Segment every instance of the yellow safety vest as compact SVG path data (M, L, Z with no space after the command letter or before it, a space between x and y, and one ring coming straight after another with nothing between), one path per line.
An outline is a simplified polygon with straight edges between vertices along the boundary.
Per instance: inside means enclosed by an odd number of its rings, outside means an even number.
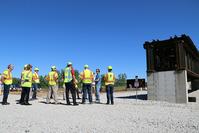
M11 85L13 82L12 78L12 74L8 69L4 71L3 74L4 79L3 83L7 85Z
M32 78L33 74L32 73L30 70L26 70L21 73L23 73L22 76L22 81L21 86L24 87L32 87Z
M57 84L57 80L58 76L57 72L53 71L51 71L50 73L49 71L48 77L49 81L49 85L51 85L52 86Z
M110 72L108 72L105 76L105 85L114 85L115 80L115 76L114 73Z
M34 72L33 77L34 84L35 83L40 83L39 77L38 73Z
M72 77L71 68L70 67L66 67L65 69L64 76L64 83L66 83L71 82L73 78Z
M88 69L85 69L81 74L82 82L86 84L91 84L93 81L93 72Z

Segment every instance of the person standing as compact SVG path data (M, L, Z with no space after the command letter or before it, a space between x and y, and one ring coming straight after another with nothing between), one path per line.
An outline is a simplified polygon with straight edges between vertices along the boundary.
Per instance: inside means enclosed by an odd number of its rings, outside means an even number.
M33 75L33 92L32 99L35 100L37 99L37 91L39 83L40 83L39 76L38 71L39 73L39 68L35 68L34 71L35 71Z
M22 80L23 82L23 78L24 72L25 72L28 65L29 64L25 64L24 67L23 71L21 73L21 97L22 95L22 82L23 84ZM21 98L20 98L17 103L17 104L21 104L21 100L22 102Z
M57 103L58 105L58 97L57 93L58 89L58 74L56 70L56 66L52 66L51 69L51 73L50 71L47 77L46 76L46 80L47 80L49 84L49 88L47 96L46 103L48 104L50 103L50 99L52 93L54 95L52 95L56 105Z
M72 68L72 64L73 63L69 62L68 61L67 66L64 71L64 75L63 76L65 85L66 101L67 105L71 105L69 98L69 90L71 93L73 101L73 105L75 106L78 105L76 101L76 87L75 89L76 81L77 81L75 77L75 73L73 67Z
M2 83L1 78L2 76L0 72L0 95L2 95Z
M112 71L112 66L108 66L108 72L105 76L104 78L105 82L107 97L107 103L105 104L109 104L111 100L111 102L112 106L114 104L113 93L114 89L115 77L114 73Z
M9 64L8 67L8 69L4 71L2 77L2 81L4 86L3 95L2 105L7 105L11 104L7 102L8 97L9 93L10 87L11 86L13 82L12 75L12 71L14 68L15 67L11 64Z
M25 69L22 73L22 79L21 83L22 89L21 98L19 103L22 105L32 105L29 103L29 99L30 89L32 86L32 76L33 78L32 69L32 65L28 64L26 67L26 71Z
M92 98L91 89L91 85L93 81L94 76L93 78L93 73L90 69L89 71L89 66L87 65L84 66L84 71L80 73L80 79L82 80L83 84L83 93L82 104L85 104L85 101L87 93L88 93L89 101L90 104L92 104Z
M95 82L95 93L96 99L96 103L100 103L100 94L101 84L101 80L100 69L96 69L96 73Z

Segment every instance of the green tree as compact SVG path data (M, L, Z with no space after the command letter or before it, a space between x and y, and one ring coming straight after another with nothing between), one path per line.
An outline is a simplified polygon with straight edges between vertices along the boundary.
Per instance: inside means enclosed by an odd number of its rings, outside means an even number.
M105 79L104 81L105 74L101 74L101 86L105 86Z
M20 78L15 78L14 76L13 81L13 85L17 86L15 87L20 87L21 82Z
M125 86L126 84L127 75L125 73L121 73L120 75L119 73L117 80L116 78L115 86Z
M43 88L48 88L48 81L44 78L48 77L46 75L44 76L39 76L40 82L40 87Z
M58 76L58 86L59 88L63 88L63 84L64 84L63 78L64 70L63 69L59 70L61 71L57 70Z

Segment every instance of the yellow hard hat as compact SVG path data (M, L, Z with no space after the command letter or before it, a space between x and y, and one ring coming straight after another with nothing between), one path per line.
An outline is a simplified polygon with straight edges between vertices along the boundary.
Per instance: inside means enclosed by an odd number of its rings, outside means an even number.
M89 67L86 63L86 65L84 65L84 68L88 68Z
M39 71L39 68L36 68L33 70L38 71Z
M108 66L108 70L112 70L112 66Z

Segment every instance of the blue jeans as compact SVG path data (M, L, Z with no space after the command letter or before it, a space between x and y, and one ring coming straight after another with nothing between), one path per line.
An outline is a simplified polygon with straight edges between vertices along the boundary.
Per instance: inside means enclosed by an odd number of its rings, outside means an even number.
M100 84L98 85L99 84L95 85L95 91L96 101L100 101L100 91L101 85Z
M3 98L3 102L2 100L3 103L7 103L7 101L10 89L10 85L8 85L4 84Z
M112 85L108 85L106 86L107 100L107 104L109 104L111 100L111 105L112 104L114 104L113 95L114 86Z
M85 100L87 96L87 92L88 94L89 102L92 103L92 99L91 88L91 84L83 84L83 94L82 103L85 103Z
M32 99L36 99L37 91L38 87L38 83L33 83L33 91L32 89L33 92Z

